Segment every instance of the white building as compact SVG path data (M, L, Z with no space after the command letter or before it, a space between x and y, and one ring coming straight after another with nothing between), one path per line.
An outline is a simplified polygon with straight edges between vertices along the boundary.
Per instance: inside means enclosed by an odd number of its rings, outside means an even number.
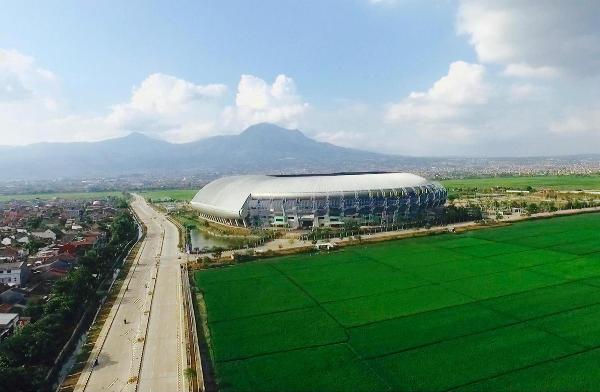
M27 281L29 277L29 269L26 267L24 262L14 262L10 263L0 263L0 283L2 283L11 286L19 286L24 285Z
M16 326L19 320L19 315L15 313L0 313L0 341L13 333Z
M247 175L224 177L211 182L198 191L190 203L192 207L198 210L201 218L229 226L258 227L284 227L306 229L321 227L343 226L346 222L372 226L396 224L418 219L422 216L439 211L446 201L447 191L441 184L410 173L362 172L364 173L348 173L289 175Z

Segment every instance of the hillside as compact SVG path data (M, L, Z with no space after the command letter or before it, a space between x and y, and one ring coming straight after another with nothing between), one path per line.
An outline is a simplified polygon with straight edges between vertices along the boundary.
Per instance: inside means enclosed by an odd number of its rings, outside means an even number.
M336 146L328 143L319 142L307 137L298 130L291 130L265 123L252 126L238 135L212 137L190 143L176 144L151 138L140 133L133 133L125 137L96 142L56 143L39 143L26 146L0 147L0 179L32 179L56 177L110 176L132 174L166 174L206 172L218 173L227 172L285 172L355 170L368 170L390 160L397 162L400 158Z

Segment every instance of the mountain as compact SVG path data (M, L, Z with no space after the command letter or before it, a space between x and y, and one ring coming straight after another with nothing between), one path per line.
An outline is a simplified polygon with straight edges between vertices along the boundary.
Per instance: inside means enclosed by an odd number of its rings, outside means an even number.
M145 174L166 175L197 173L263 173L318 172L361 170L372 170L391 160L397 164L402 158L336 146L332 144L319 142L307 137L301 131L286 129L272 124L264 123L251 126L238 135L216 136L190 143L176 144L151 138L139 133L133 133L125 137L96 142L52 143L39 143L26 146L0 146L0 179L37 179Z

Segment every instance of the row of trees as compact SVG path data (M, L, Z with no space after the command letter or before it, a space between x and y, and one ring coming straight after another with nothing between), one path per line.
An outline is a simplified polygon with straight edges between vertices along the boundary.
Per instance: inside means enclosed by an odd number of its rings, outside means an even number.
M480 207L474 205L466 206L461 206L449 205L437 211L428 212L420 211L416 216L404 219L394 223L377 223L372 227L363 227L355 220L347 220L342 227L337 228L325 227L315 228L303 237L303 239L315 242L320 239L355 237L364 234L386 231L419 227L429 227L435 225L443 225L469 221L477 221L482 219L482 211Z
M524 206L525 209L528 214L533 214L543 212L554 212L560 210L580 209L600 206L600 203L596 201L580 200L569 200L563 205L559 209L553 201L543 201L539 203L529 203Z
M50 387L44 383L45 375L53 364L58 354L70 336L76 324L87 309L95 309L98 305L101 294L97 291L101 282L112 273L116 258L123 253L127 244L137 236L137 227L129 212L121 212L116 216L108 229L107 240L100 243L80 257L78 266L71 271L66 278L56 282L45 304L29 304L24 313L31 316L33 322L0 343L0 391L43 391Z
M478 206L470 205L472 206L460 206L450 205L445 207L443 213L441 217L441 224L450 224L462 222L473 221L477 221L482 219L482 209Z

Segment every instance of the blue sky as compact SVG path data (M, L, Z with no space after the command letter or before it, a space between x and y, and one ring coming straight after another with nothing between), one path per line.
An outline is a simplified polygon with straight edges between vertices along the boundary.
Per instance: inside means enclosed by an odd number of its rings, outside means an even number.
M59 75L74 75L63 80L65 93L78 98L74 104L90 110L128 98L131 87L155 71L170 74L201 84L216 82L234 85L242 74L247 73L268 79L282 72L292 76L302 88L303 95L315 102L327 104L335 99L359 99L380 103L395 98L400 91L409 92L416 87L426 87L432 79L445 72L448 63L457 58L474 59L474 53L467 43L455 35L453 23L456 5L449 2L432 3L408 2L401 7L381 5L376 7L362 0L279 1L263 0L259 2L238 1L164 2L151 5L146 1L67 2L63 1L35 2L13 2L0 15L0 34L3 46L34 55L38 62Z
M236 133L255 121L269 121L301 129L320 140L392 153L416 155L516 155L591 152L589 138L600 141L595 124L600 112L589 100L595 100L600 70L596 21L600 11L595 2L580 2L576 8L564 2L549 1L543 11L532 2L370 0L262 1L126 2L83 2L75 1L15 2L4 4L0 17L0 77L0 144L22 144L37 141L95 140L140 131L178 143L224 133ZM539 141L542 134L546 141L532 149L514 147L528 141Z

